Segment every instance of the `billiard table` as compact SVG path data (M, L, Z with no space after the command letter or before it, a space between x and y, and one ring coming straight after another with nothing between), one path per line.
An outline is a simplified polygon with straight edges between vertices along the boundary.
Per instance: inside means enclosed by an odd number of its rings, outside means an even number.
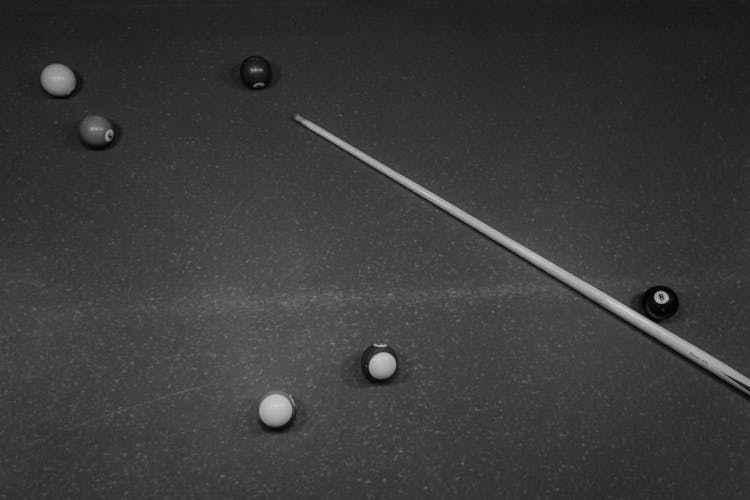
M748 3L341 1L93 1L67 2L9 0L0 6L3 93L0 177L0 498L746 498L750 489L750 398L546 274L314 134L291 119L297 112L636 310L641 292L654 285L668 285L679 294L680 310L661 325L743 373L750 373L750 43ZM289 391L297 403L296 420L282 432L265 430L256 419L258 398L270 390ZM400 365L394 380L376 385L362 374L359 356L373 342L386 342L398 352ZM56 61L76 71L80 86L69 98L51 98L39 86L41 68ZM77 137L78 122L91 113L113 121L117 139L104 150L89 150ZM272 63L274 79L264 90L249 90L239 78L241 61L258 54Z

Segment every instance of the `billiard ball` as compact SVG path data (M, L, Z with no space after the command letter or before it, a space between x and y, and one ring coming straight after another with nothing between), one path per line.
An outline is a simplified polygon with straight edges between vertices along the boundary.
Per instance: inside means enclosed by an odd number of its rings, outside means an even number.
M113 140L115 136L114 128L111 122L105 118L97 115L89 115L82 120L79 127L79 136L83 143L92 148L99 149L108 146Z
M292 396L288 393L284 391L272 390L262 397L258 406L257 416L260 423L264 426L271 429L281 429L291 424L296 415L296 405Z
M679 307L679 302L677 294L671 288L664 286L654 286L645 291L642 297L642 305L645 315L654 321L658 322L669 318L675 315Z
M77 81L75 74L70 68L62 64L54 63L45 67L42 71L40 77L40 81L43 88L48 94L57 97L66 97L73 93L76 87Z
M243 61L240 68L240 76L245 85L250 89L257 90L265 88L270 84L272 77L272 72L270 62L259 56L250 56Z
M374 382L384 382L391 378L395 373L398 367L398 361L395 350L386 344L379 343L368 346L362 354L361 363L362 369L367 378Z

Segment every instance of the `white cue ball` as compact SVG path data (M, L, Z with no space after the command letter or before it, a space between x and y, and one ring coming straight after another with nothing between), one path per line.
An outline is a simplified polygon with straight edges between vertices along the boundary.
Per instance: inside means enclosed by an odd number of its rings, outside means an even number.
M390 379L395 373L398 367L398 360L395 352L391 347L386 344L373 344L364 351L362 358L362 367L365 374L371 381L381 382Z
M296 406L291 395L287 392L274 390L269 392L262 397L258 409L258 418L261 423L270 428L275 429L280 429L290 424L293 420L296 414Z
M68 67L62 64L54 63L45 67L42 71L40 77L41 84L44 90L51 95L57 97L65 97L70 95L75 90L77 82L74 72Z

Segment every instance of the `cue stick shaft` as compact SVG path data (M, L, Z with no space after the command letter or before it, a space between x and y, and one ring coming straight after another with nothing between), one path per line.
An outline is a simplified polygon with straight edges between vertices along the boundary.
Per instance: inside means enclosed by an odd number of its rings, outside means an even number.
M314 133L338 147L436 206L555 278L584 296L642 331L673 350L731 385L746 395L750 397L750 379L723 362L647 318L588 283L548 260L418 184L397 172L300 115L296 113L294 120Z

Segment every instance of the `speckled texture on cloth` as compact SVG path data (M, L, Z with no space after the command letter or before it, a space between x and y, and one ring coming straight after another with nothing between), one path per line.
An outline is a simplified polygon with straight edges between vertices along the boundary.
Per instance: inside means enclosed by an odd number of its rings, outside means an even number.
M654 283L668 284L679 292L682 308L665 326L745 373L750 373L750 223L750 39L750 6L739 4L618 3L356 2L77 2L75 7L12 0L0 6L0 43L2 47L0 166L0 498L268 498L452 498L529 497L610 498L744 498L750 490L750 400L291 121L292 113L300 113L625 303ZM258 397L274 387L292 392L300 409L294 425L282 434L263 431L254 418ZM392 383L377 386L364 381L358 363L362 349L375 340L390 342L399 352L401 371ZM82 76L82 88L71 99L51 99L39 88L38 73L49 62L65 62ZM117 144L105 151L88 151L76 137L77 123L90 112L110 118L119 129ZM271 59L278 78L268 90L250 93L237 78L238 63L252 53Z

